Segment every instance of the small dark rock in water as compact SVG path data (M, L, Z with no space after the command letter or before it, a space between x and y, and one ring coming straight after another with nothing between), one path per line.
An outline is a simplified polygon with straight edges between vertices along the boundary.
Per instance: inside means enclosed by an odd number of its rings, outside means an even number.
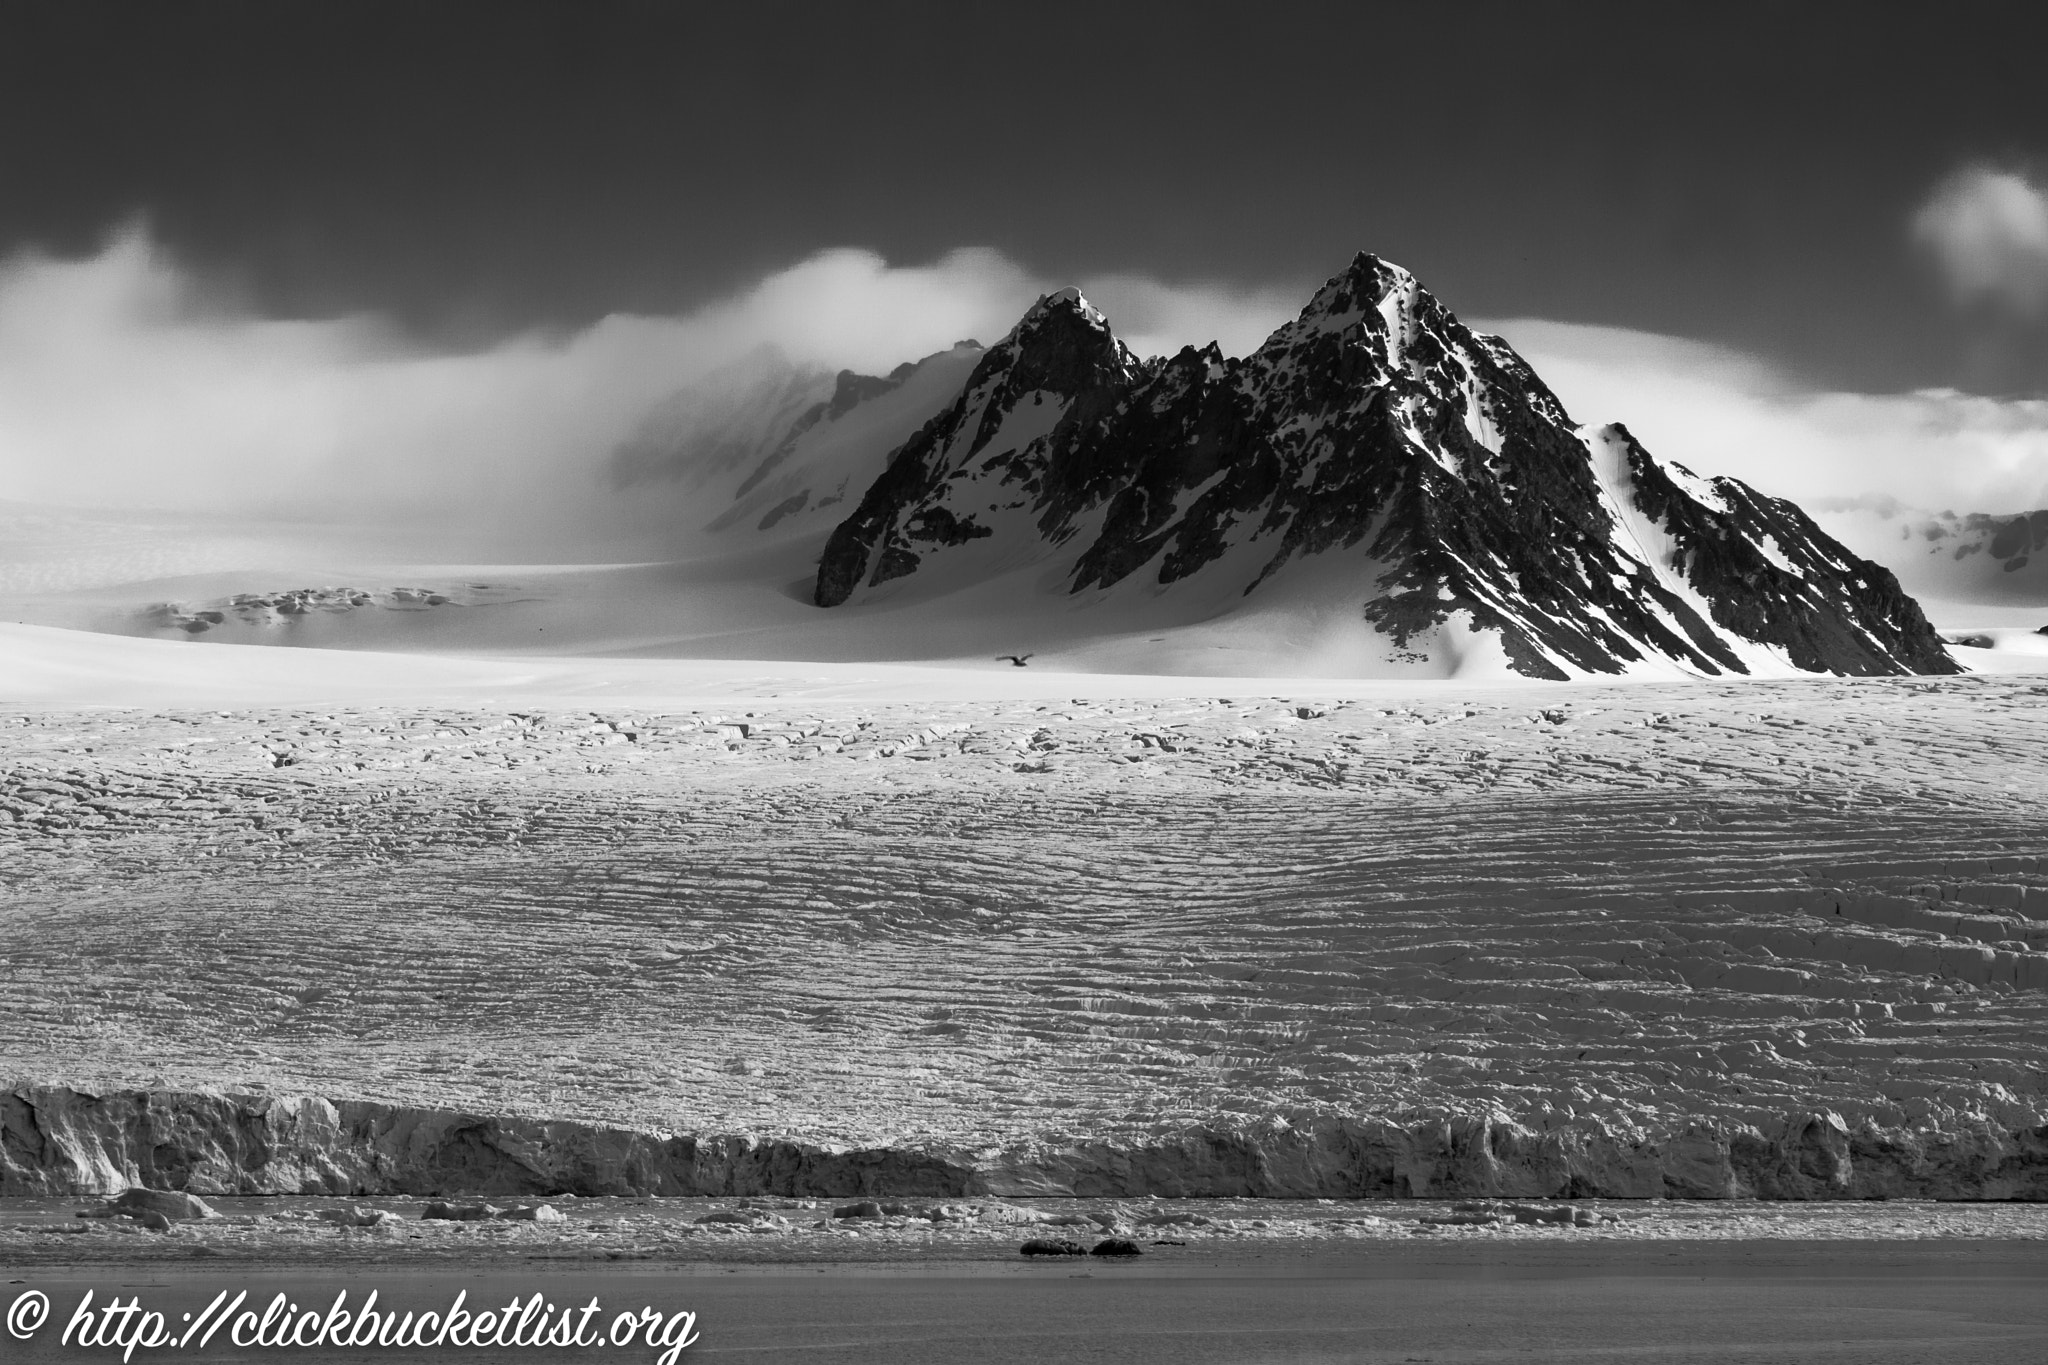
M458 1205L442 1201L431 1201L423 1207L420 1216L421 1220L482 1221L498 1217L504 1211L488 1204Z
M1111 1237L1101 1240L1090 1250L1089 1254L1098 1257L1135 1257L1143 1254L1142 1249L1131 1239Z
M139 1219L146 1213L155 1213L174 1221L202 1220L217 1217L216 1213L202 1198L183 1192L134 1188L126 1191L112 1201L113 1209Z
M2048 636L2048 625L2045 625L2037 630L2036 633L2041 635Z
M1150 1243L1154 1246L1186 1246L1185 1242L1180 1240L1166 1239L1156 1239Z
M1088 1254L1088 1250L1078 1243L1064 1238L1056 1239L1035 1239L1025 1242L1020 1249L1021 1254L1028 1256L1078 1256Z
M878 1218L883 1216L883 1208L877 1201L862 1201L834 1209L832 1216L836 1219L869 1218Z

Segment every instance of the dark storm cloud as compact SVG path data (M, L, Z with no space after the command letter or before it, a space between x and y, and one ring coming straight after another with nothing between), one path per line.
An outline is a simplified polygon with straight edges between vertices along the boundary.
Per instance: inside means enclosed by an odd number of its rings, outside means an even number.
M1119 272L1305 291L1363 247L1404 263L1460 311L1633 327L1766 353L1830 385L1869 389L2019 380L2026 357L1970 372L1968 339L1897 229L1932 184L1970 158L2048 148L2048 105L2036 92L2044 21L2031 6L1954 4L1908 25L1856 4L1337 6L834 4L239 3L119 5L70 0L7 8L0 61L0 247L29 241L80 252L122 216L147 210L165 242L214 277L229 275L269 314L314 317L374 309L427 334L467 341L622 312L681 312L833 243L857 243L893 260L932 260L963 242L985 242L1048 278L1092 278Z
M967 335L993 340L1040 289L1079 282L1141 353L1212 339L1245 351L1361 247L1402 263L1462 314L1537 320L1505 324L1583 420L1626 419L1662 453L1802 495L1875 492L1971 507L2040 499L2048 413L2023 397L2048 390L2048 330L2024 322L2040 310L2039 182L2002 169L2048 147L2048 111L2036 92L2042 21L2021 7L1948 5L1941 24L1877 24L1863 5L1669 7L1470 5L1436 18L1405 7L866 6L442 3L0 3L0 488L0 497L127 498L251 508L264 499L483 516L580 514L596 465L651 404L738 348L772 341L802 363L879 370ZM1951 300L1996 301L2002 328Z

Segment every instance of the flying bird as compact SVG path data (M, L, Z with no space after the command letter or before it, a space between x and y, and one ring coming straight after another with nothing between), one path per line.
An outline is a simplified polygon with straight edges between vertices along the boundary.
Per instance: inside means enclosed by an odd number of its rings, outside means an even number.
M1026 666L1026 661L1035 654L1022 654L1020 655L1006 655L996 656L998 660L1007 659L1015 666L1020 667Z

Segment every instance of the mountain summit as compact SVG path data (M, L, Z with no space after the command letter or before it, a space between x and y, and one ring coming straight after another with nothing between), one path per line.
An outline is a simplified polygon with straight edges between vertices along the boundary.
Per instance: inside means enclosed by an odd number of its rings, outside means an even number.
M1362 253L1252 355L1232 360L1212 346L1151 360L1135 358L1076 289L1045 296L978 363L957 396L901 446L825 544L813 599L826 608L892 595L900 579L952 590L1028 569L1035 588L1084 600L1198 598L1209 615L1312 585L1326 604L1333 592L1381 636L1390 662L1424 660L1450 640L1467 650L1490 641L1513 672L1553 679L1664 668L1709 675L1798 670L1856 675L1959 672L1925 618L1889 571L1847 552L1792 503L1656 461L1622 426L1578 427L1527 364L1500 338L1469 331L1404 269Z

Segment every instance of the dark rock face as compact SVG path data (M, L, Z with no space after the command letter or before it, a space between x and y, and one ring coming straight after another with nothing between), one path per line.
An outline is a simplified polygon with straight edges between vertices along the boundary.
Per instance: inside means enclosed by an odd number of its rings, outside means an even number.
M1705 497L1689 496L1619 425L1611 429L1629 444L1627 458L1639 508L1668 529L1687 578L1711 604L1714 622L1747 639L1778 646L1801 670L1865 675L1904 672L1928 674L1959 672L1916 603L1902 591L1894 574L1851 554L1821 531L1801 509L1789 501L1767 497L1737 480L1713 479ZM1774 563L1765 546L1775 545L1786 564Z
M1125 582L1163 588L1197 577L1251 595L1298 561L1339 554L1356 566L1359 611L1401 650L1457 619L1497 637L1514 669L1536 676L1611 673L1660 657L1702 674L1745 673L1760 659L1843 675L1959 671L1890 572L1846 552L1793 506L1732 481L1663 470L1622 428L1576 429L1556 398L1504 341L1471 332L1401 269L1362 254L1254 354L1237 361L1211 347L1140 363L1074 290L1047 297L983 357L960 396L902 447L825 546L814 599L827 608L940 563L950 584L1042 560L1060 564L1070 593L1110 590Z
M1002 344L984 355L959 397L898 450L852 514L833 531L820 563L814 600L821 606L839 605L863 585L873 586L914 572L931 551L994 535L988 515L1023 512L1037 505L1048 481L1050 453L1073 438L1051 441L1050 433L1081 427L1111 411L1139 371L1138 362L1074 290L1042 299Z
M1790 1114L1765 1126L1701 1122L1658 1131L1585 1124L1541 1131L1482 1115L1414 1115L1306 1119L1281 1131L1199 1131L1169 1139L1046 1141L970 1156L908 1148L844 1149L733 1137L667 1136L599 1125L471 1115L368 1103L178 1092L84 1093L60 1087L20 1086L0 1093L0 1196L113 1193L135 1187L192 1194L643 1195L775 1195L867 1198L833 1212L836 1219L923 1211L874 1196L960 1196L1458 1198L2048 1199L2048 1128L2009 1128L1981 1121L1946 1129L1851 1128L1836 1114ZM451 1208L436 1217L490 1217ZM175 1196L135 1196L139 1206Z

